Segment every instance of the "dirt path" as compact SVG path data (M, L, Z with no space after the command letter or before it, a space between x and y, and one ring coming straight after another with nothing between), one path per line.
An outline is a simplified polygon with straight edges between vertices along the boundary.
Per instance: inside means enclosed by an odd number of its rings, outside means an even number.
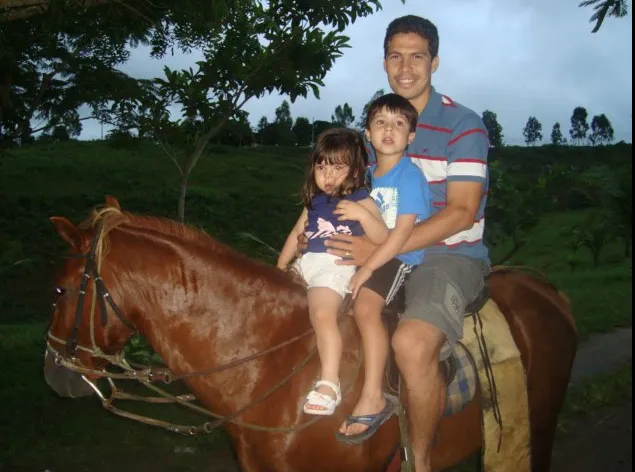
M622 405L604 408L591 413L571 424L566 435L560 438L556 443L551 470L555 472L630 472L632 468L632 401Z

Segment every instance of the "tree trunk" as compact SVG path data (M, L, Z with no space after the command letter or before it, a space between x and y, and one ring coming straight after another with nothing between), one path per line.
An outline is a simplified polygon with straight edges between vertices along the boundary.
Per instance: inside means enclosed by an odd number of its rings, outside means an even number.
M183 223L185 222L185 203L187 191L188 183L188 174L184 173L181 178L179 188L179 192L177 212L178 219Z

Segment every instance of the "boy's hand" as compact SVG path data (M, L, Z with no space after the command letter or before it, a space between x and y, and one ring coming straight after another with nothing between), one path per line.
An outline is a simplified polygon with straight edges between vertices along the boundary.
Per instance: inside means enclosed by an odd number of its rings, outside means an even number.
M368 215L368 211L362 205L357 202L346 200L342 200L337 204L336 208L332 214L339 215L338 220L347 220L360 221Z
M373 271L366 267L361 267L353 276L350 281L349 286L353 299L355 299L364 283L369 280L373 273Z

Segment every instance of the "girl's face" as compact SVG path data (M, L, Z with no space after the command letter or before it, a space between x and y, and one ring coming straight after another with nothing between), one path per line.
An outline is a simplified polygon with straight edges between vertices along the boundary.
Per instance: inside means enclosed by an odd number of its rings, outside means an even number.
M317 187L326 194L331 195L335 193L342 184L348 175L350 170L350 166L342 163L335 163L329 164L326 160L316 164L314 168L314 176Z

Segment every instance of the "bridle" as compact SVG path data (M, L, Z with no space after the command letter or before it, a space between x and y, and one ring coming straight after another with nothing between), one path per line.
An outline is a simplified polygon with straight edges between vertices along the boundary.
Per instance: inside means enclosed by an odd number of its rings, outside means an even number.
M260 403L281 387L287 383L305 367L315 355L317 351L315 347L311 349L305 358L297 365L279 382L245 406L228 415L220 415L192 403L196 398L192 395L174 395L152 384L158 381L169 384L177 380L205 376L224 371L274 352L303 339L314 333L312 328L268 349L214 368L179 375L175 375L166 368L135 364L126 360L123 351L113 355L106 353L99 348L95 340L95 328L94 324L96 304L99 304L101 326L105 327L108 322L108 304L116 316L131 332L131 336L138 332L134 324L127 319L111 296L100 275L103 242L102 237L103 225L99 222L89 250L86 254L75 254L68 256L87 260L80 281L77 307L70 335L66 340L57 337L51 332L52 316L46 335L46 352L53 356L56 365L81 374L82 380L88 384L101 400L104 407L115 414L147 424L163 427L171 431L189 435L208 433L219 427L229 423L254 430L283 433L297 432L315 423L321 417L317 416L304 423L290 427L269 427L244 422L236 419L249 409ZM177 403L202 414L216 418L199 426L179 425L122 410L114 406L114 399L138 400L153 403ZM91 308L89 316L91 347L80 345L78 339L86 298L86 290L92 277L94 286ZM136 380L161 396L154 397L131 395L116 387L114 380ZM77 350L89 353L93 357L103 359L120 368L120 372L109 371L105 368L97 369L83 365L77 354ZM111 394L107 398L101 391L95 381L89 379L86 375L107 379L110 385ZM363 356L359 355L353 381L345 393L351 392L361 366ZM65 346L64 354L55 349L51 344L51 340ZM348 310L349 304L343 303L339 318ZM54 312L57 304L53 302Z

